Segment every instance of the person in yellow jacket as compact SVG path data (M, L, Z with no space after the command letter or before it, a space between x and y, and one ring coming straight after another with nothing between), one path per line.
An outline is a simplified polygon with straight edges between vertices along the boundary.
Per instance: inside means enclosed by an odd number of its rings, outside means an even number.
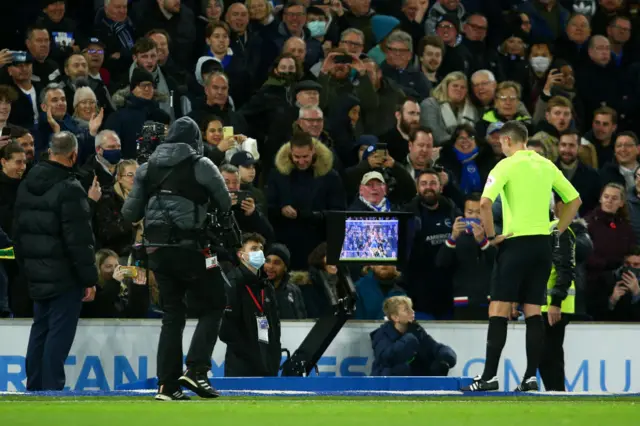
M554 231L552 237L553 250L552 255L552 268L547 287L547 305L541 308L545 321L545 344L539 367L540 375L546 391L565 391L564 351L563 346L566 327L576 312L576 287L578 262L586 258L583 252L592 250L592 244L584 220L576 218L563 234ZM555 216L559 217L560 212L564 205L560 198L555 193ZM576 253L578 245L579 254L577 259Z

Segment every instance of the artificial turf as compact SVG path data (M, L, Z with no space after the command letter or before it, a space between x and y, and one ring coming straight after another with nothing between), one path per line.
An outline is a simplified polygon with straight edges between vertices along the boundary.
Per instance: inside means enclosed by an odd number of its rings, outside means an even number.
M405 425L409 424L445 426L476 425L507 426L549 425L560 426L600 426L608 425L623 426L640 424L640 400L633 398L582 399L562 398L526 399L514 398L351 398L347 399L333 398L223 398L216 400L185 402L157 402L149 398L72 398L0 397L0 424L13 426L28 425L74 426L181 425L193 426L218 424L231 426L250 425L270 426Z

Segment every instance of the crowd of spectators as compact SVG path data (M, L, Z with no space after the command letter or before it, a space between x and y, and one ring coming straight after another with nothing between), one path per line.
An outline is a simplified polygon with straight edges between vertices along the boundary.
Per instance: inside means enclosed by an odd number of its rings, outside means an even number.
M76 135L79 147L75 169L90 202L99 280L95 300L84 304L82 317L159 317L157 284L139 264L144 223L128 223L120 213L139 164L139 144L150 121L166 128L183 116L191 117L201 127L205 155L221 169L242 232L260 234L267 259L261 272L274 286L281 319L316 318L330 311L331 292L336 290L337 265L327 265L323 210L408 211L421 219L407 264L350 270L358 295L357 319L384 319L383 301L392 296L410 296L417 319L485 319L490 276L495 253L481 227L461 227L459 217L479 217L479 197L490 170L503 158L497 132L506 121L521 121L530 131L530 147L557 164L579 192L583 203L579 214L593 242L593 251L578 258L577 313L584 320L640 321L640 288L637 280L621 281L621 267L640 274L640 55L640 3L629 0L299 0L285 2L262 0L23 0L18 7L2 4L5 21L0 31L0 225L11 245L17 188L36 162L45 160L52 135L65 130ZM0 260L0 316L29 317L33 314L25 274L11 258ZM227 273L240 263L235 252L219 256Z

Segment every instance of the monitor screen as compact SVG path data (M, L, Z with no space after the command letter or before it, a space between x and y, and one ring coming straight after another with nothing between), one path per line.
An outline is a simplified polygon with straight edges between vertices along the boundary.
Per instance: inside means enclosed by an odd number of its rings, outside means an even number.
M345 219L345 235L339 259L342 262L361 262L365 261L380 262L396 262L398 258L399 224L399 217L391 216L384 217L366 216L351 216L347 215Z

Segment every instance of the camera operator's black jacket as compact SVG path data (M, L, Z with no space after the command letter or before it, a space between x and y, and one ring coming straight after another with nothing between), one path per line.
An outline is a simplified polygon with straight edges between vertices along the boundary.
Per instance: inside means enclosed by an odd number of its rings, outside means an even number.
M171 127L166 139L151 156L149 162L141 165L136 174L133 188L126 200L122 209L123 217L130 222L137 222L145 216L145 230L152 228L176 228L182 231L202 230L207 216L207 205L197 205L190 200L181 196L171 194L159 196L149 193L152 185L156 185L161 182L149 182L147 178L149 164L154 163L163 168L174 167L180 163L191 158L194 160L192 164L195 181L205 189L209 197L209 203L220 212L228 212L231 207L231 200L222 176L216 166L207 158L198 156L196 152L202 152L202 142L200 130L194 121L186 116L176 121Z
M257 275L242 264L227 274L229 285L227 292L228 305L224 312L220 333L220 339L227 344L224 373L226 377L250 377L277 376L279 370L281 357L281 327L275 290L260 269ZM263 343L258 340L257 324L256 319L261 314L247 288L251 289L254 296L261 305L269 324L269 344ZM264 290L264 305L262 301L262 294Z
M472 306L487 305L490 286L490 281L496 254L496 248L490 245L487 240L481 247L472 234L464 233L455 241L455 245L449 240L441 247L437 255L435 263L437 267L452 271L453 275L452 281L454 302L456 306L463 306L468 305Z

